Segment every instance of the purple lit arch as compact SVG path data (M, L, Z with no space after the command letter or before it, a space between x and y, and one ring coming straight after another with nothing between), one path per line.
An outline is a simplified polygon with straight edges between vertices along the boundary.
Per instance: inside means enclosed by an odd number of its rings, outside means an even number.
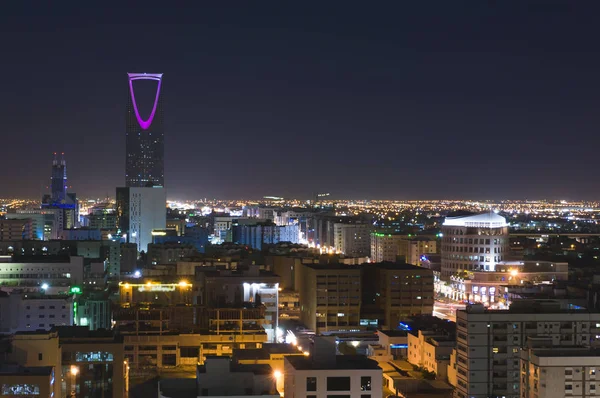
M133 73L128 73L130 93L131 95L134 111L138 122L140 126L143 130L147 130L152 123L156 110L159 98L162 80L162 74ZM133 86L133 80L153 80L158 81L158 85L155 98L153 107L149 117L147 120L143 120L140 115L136 102Z

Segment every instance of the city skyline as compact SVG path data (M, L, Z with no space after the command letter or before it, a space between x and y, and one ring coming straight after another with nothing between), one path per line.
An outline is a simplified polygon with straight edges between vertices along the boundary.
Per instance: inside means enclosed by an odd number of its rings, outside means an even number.
M7 150L0 160L0 185L10 187L10 196L37 197L47 189L47 155L63 151L69 159L69 183L79 195L102 197L123 184L123 74L129 71L161 71L169 75L169 97L164 106L166 139L165 170L169 197L181 199L278 196L310 198L316 192L332 192L336 197L406 199L455 197L593 199L600 197L593 168L584 168L580 159L592 159L597 144L595 108L599 79L595 72L600 61L596 52L594 6L511 4L458 7L439 3L435 11L424 7L391 5L386 9L323 6L317 15L313 9L282 5L266 8L244 5L235 8L196 5L185 12L161 8L160 15L148 7L138 14L145 21L130 25L125 17L134 11L128 6L102 14L85 5L77 9L59 5L32 15L18 5L11 5L0 19L2 33L15 39L7 42L5 54L11 61L0 66L5 78L0 102L0 127ZM16 167L27 154L28 167ZM144 37L133 44L122 37Z

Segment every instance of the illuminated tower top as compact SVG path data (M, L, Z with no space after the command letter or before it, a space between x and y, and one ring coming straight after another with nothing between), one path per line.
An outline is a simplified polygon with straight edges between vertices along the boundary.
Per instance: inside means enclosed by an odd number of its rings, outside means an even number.
M147 130L150 126L154 118L156 112L160 94L162 79L162 74L132 73L128 73L129 86L131 99L133 105L133 109L138 122L140 126L143 130ZM154 101L152 109L148 119L144 121L140 115L138 107L136 101L134 92L133 83L136 80L153 80L158 81L158 84Z
M126 124L126 187L164 186L164 140L162 98L162 73L128 73L128 94ZM141 98L143 91L138 90L138 98L135 94L134 86L139 80L144 81L157 82L156 91L151 93L149 98ZM152 104L149 115L142 115L140 109L140 103L148 103Z

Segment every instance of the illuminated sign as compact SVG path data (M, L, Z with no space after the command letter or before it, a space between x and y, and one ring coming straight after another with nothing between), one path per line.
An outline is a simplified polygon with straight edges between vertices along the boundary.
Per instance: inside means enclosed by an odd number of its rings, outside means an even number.
M164 292L175 291L175 285L160 285L156 284L158 285L147 285L138 287L138 291L141 292Z
M81 288L77 286L72 286L70 290L70 294L82 294Z

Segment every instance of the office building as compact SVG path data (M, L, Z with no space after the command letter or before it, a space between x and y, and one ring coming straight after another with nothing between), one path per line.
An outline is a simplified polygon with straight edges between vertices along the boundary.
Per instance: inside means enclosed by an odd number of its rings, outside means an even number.
M205 332L199 333L181 333L171 332L160 335L156 334L124 334L124 341L125 357L132 368L151 366L159 368L168 366L195 365L202 363L210 356L231 356L234 349L249 349L260 348L266 341L266 335L264 331L260 333L245 333L231 332L218 334Z
M562 398L567 397L580 398L597 396L600 389L600 350L580 347L564 348L558 348L550 349L541 347L539 348L526 348L521 351L521 398Z
M81 396L116 398L125 397L128 386L128 366L123 355L123 343L121 339L106 331L90 331L85 327L67 326L69 327L58 327L52 331L17 332L9 338L11 350L7 359L20 365L30 367L48 366L54 369L55 380L53 391L54 397Z
M383 372L376 362L361 355L336 355L335 338L315 337L309 356L285 356L284 361L284 380L285 396L289 398L302 398L311 396L322 397L331 397L340 396L365 398L370 397L376 398L383 396L382 387Z
M456 217L446 217L442 227L442 260L441 271L443 278L465 271L495 271L497 263L505 261L509 250L508 225L505 218L492 212Z
M73 256L37 256L33 257L19 256L0 256L0 284L3 291L20 290L27 292L38 292L43 291L47 294L59 294L69 292L71 286L81 286L83 281L83 257Z
M10 334L20 332L35 330L49 330L56 326L69 326L74 324L73 312L75 304L72 295L64 295L26 294L13 292L12 295L0 290L0 333L6 333Z
M241 225L235 223L232 230L232 236L233 242L243 245L249 246L255 249L261 250L265 244L269 244L273 245L282 242L287 242L295 244L299 243L299 229L298 225L293 225L277 226L273 224Z
M0 241L9 241L28 240L32 240L34 236L33 233L33 223L31 219L0 219Z
M473 271L466 275L452 275L447 283L440 281L436 282L436 291L444 296L456 301L468 300L469 302L482 303L487 306L506 308L510 305L510 297L506 294L509 287L526 287L535 284L551 284L557 281L567 281L569 276L568 263L544 261L504 261L496 264L495 271Z
M74 314L74 325L87 326L90 330L105 329L110 330L112 327L111 321L112 319L111 302L108 298L108 294L104 292L94 291L85 291L82 295L77 298L76 305L77 310Z
M164 187L164 143L162 85L162 74L128 73L128 98L126 116L126 187L134 187L141 188L151 186L157 186ZM153 105L147 118L141 114L139 105L146 100L136 97L134 89L134 82L145 84L152 82L157 82L155 93L150 100Z
M196 279L195 284L198 293L197 304L212 308L217 308L231 306L239 306L246 302L264 306L265 310L264 322L263 326L270 342L275 342L276 332L279 316L279 276L267 271L261 271L258 266L250 266L246 269L230 270L206 270L199 267L196 271Z
M198 254L196 247L190 244L184 244L176 242L169 242L165 243L152 243L148 245L147 258L147 265L150 266L160 264L175 264L183 259L187 257L191 257ZM180 239L182 237L176 237Z
M57 328L60 345L62 374L65 380L63 395L75 392L75 396L106 397L120 398L125 396L128 385L128 366L124 356L122 336L116 336L110 331L103 330L89 331L87 327L61 327Z
M300 318L303 324L318 333L337 331L360 331L361 293L361 268L357 266L349 266L341 264L303 264L298 267L301 276L295 280L299 291L300 309Z
M152 234L153 230L164 230L166 227L166 193L164 187L135 187L117 188L116 193L116 207L119 230L124 236L127 243L135 243L139 252L143 251L147 252L149 243L152 243Z
M576 346L598 346L600 331L600 313L594 313L583 310L562 310L558 304L550 300L542 301L532 301L524 300L512 304L509 310L488 310L481 304L469 305L466 310L457 311L457 328L456 363L448 369L450 381L456 376L455 398L478 398L502 396L509 398L521 398L521 350L534 343L541 344L554 349ZM454 365L456 374L451 375Z
M369 223L335 223L333 228L334 240L333 246L337 252L339 252L351 257L369 256L371 248L370 239L372 227Z
M433 311L434 297L434 288L433 271L428 269L408 264L396 263L379 263L365 266L364 273L375 273L374 278L364 278L372 281L368 287L368 282L364 282L363 289L374 291L375 305L378 311L384 317L380 320L384 328L395 329L404 318L416 315L431 315Z
M64 222L64 213L61 209L49 208L48 207L41 209L31 209L17 210L13 213L6 213L6 220L31 220L32 226L33 239L43 241L59 239L59 235L63 228Z

